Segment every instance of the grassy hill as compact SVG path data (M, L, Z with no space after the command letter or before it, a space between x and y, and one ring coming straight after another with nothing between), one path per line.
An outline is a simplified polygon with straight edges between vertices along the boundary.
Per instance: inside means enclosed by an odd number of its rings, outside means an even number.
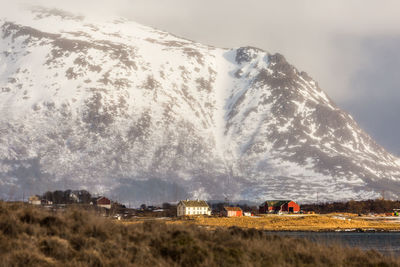
M270 235L256 229L242 229L237 227L221 228L211 231L196 225L169 225L155 221L126 225L78 208L71 208L61 212L53 213L25 204L0 202L0 266L353 266L400 266L400 262L373 251L366 252L356 249L343 248L339 246L325 246L304 240Z

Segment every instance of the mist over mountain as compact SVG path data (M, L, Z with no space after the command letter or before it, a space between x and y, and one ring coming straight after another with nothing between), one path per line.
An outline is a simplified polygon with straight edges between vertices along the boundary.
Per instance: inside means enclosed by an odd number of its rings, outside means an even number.
M337 107L312 78L288 63L283 55L270 53L254 47L223 49L204 45L126 20L99 21L58 10L35 7L14 17L0 18L0 197L7 199L56 189L83 188L128 202L155 202L174 201L188 197L211 199L242 199L261 201L266 198L289 198L301 201L330 200L376 198L384 189L386 197L397 197L400 187L400 160L387 152L366 134L348 114Z

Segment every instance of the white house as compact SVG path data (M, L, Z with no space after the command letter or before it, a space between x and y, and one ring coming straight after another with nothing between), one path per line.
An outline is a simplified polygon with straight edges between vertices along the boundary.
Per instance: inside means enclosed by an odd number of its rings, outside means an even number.
M41 205L41 200L39 196L35 195L34 195L30 197L29 196L28 202L29 204L36 205Z
M201 200L183 200L178 203L177 208L177 216L204 215L211 215L211 210L209 206L205 201Z

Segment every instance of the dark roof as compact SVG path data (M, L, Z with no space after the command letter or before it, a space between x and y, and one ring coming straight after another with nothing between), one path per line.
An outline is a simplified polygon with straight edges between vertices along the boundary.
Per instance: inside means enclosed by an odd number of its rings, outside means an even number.
M273 207L280 207L285 204L286 204L292 201L293 200L268 200L263 203L266 204L270 207L272 206Z
M239 207L225 207L223 208L227 211L241 211L243 210Z
M209 207L207 203L205 202L207 201L201 200L183 200L179 202L182 203L187 207Z

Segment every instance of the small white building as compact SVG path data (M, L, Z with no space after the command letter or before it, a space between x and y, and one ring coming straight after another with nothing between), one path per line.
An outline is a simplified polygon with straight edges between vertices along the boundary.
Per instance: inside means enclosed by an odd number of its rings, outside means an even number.
M206 202L207 201L199 200L183 200L178 203L177 208L177 216L181 216L202 215L211 215L211 210L209 206Z
M29 196L28 202L29 204L36 205L41 205L41 200L39 196L35 195L34 195L30 197Z
M53 202L46 199L42 199L41 202L42 205L52 205L53 203Z

